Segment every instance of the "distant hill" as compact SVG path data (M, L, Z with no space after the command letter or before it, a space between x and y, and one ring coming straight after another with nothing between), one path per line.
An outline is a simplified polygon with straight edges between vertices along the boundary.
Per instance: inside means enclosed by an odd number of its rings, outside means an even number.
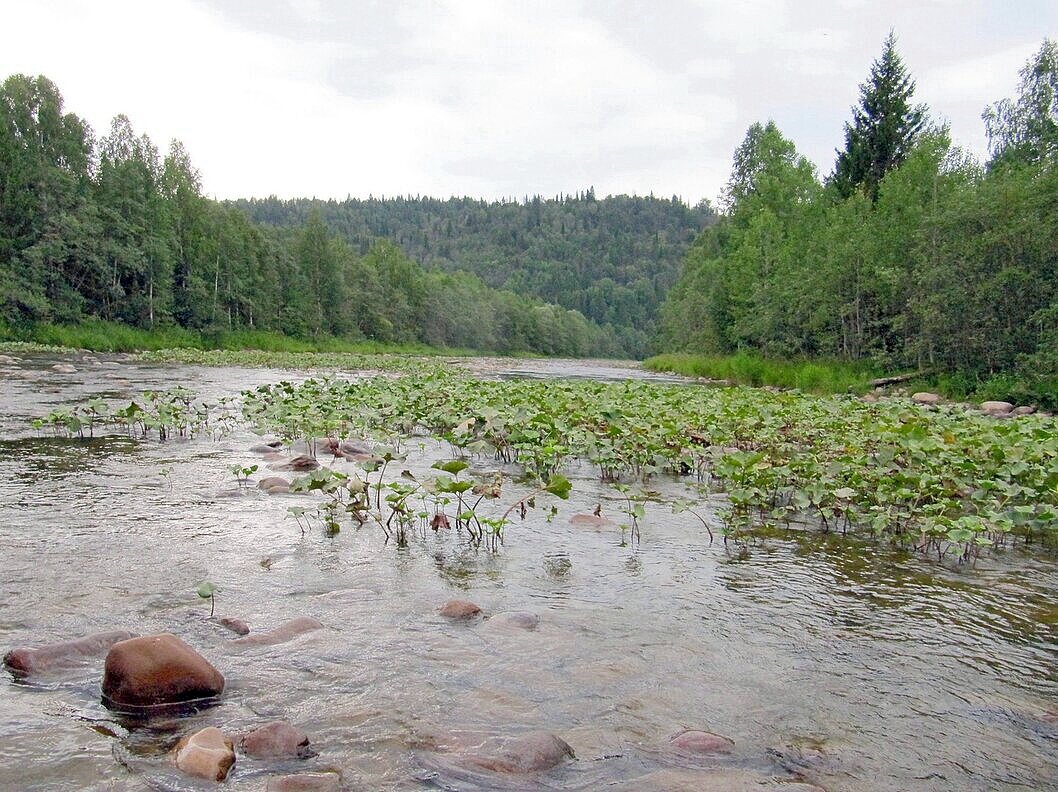
M685 254L694 238L717 218L706 202L692 208L676 197L670 199L621 195L597 199L591 189L575 195L492 202L468 198L405 197L332 200L267 198L234 201L254 222L279 227L302 227L315 207L328 228L364 254L378 237L390 239L423 267L451 272L467 271L477 275L488 285L535 297L578 311L601 325L610 325L625 352L638 357L646 353L654 334L659 308L678 277Z

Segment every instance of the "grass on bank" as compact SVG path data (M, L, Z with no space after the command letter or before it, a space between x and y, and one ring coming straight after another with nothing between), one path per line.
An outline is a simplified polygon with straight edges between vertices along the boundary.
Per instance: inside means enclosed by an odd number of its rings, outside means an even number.
M234 351L251 350L281 353L315 352L328 353L434 355L459 356L476 354L472 350L438 348L416 343L404 344L390 344L367 340L353 340L324 336L308 339L299 339L273 332L257 330L190 330L176 326L160 327L149 330L101 320L86 320L77 324L59 324L43 323L16 328L0 324L0 341L25 342L51 347L91 350L97 352L136 352L169 349L222 350Z
M834 360L774 360L747 353L710 356L681 353L656 355L643 363L647 369L718 380L756 387L767 386L795 389L814 394L864 393L871 389L871 381L879 377L900 372L884 372L872 363ZM909 393L917 391L933 391L952 401L980 402L994 400L1035 406L1041 409L1058 410L1058 378L1043 376L1032 377L1012 372L981 376L971 374L939 372L901 383L897 387Z
M870 381L880 375L876 368L866 363L822 360L782 361L769 359L746 353L724 356L720 355L708 356L683 353L671 353L654 356L643 363L647 369L715 380L724 380L737 384L756 387L769 386L801 390L810 393L825 394L854 392L863 393L870 389Z

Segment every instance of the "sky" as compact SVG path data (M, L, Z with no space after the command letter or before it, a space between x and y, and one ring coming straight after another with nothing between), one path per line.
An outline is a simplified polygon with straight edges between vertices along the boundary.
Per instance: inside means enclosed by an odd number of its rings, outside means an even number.
M204 192L218 198L467 195L492 199L578 192L592 185L598 195L628 193L716 200L730 172L732 154L750 124L771 119L827 176L859 90L890 29L933 119L949 123L955 143L982 157L987 150L981 114L985 106L1016 91L1018 70L1047 37L1058 38L1058 0L556 0L168 0L164 3L139 0L3 0L0 29L0 78L12 73L45 74L59 86L68 107L104 136L114 115L124 113L164 151L172 137L181 139L202 175Z

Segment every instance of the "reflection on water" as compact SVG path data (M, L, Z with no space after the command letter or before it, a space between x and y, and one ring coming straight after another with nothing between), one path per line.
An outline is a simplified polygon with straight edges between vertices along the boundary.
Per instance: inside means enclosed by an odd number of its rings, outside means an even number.
M827 790L1041 790L1058 788L1058 568L1053 557L1010 554L981 559L976 569L952 569L854 540L797 533L760 542L742 560L726 555L719 539L711 545L695 520L650 502L639 545L623 547L621 533L570 526L567 515L591 511L607 494L584 470L555 521L534 512L510 529L500 555L472 550L450 532L432 533L400 551L370 527L346 529L330 540L315 526L303 536L286 508L311 502L298 495L219 497L236 486L228 467L252 461L253 435L161 445L114 438L74 441L39 438L27 426L29 418L104 391L126 399L145 389L183 384L212 397L302 373L137 365L82 367L78 375L51 374L43 357L0 383L0 538L4 555L0 600L2 646L38 644L110 629L176 632L210 658L229 680L221 705L191 716L142 724L120 722L99 703L99 663L87 663L33 684L0 683L0 789L202 789L169 768L164 755L180 736L209 724L235 732L276 717L292 721L309 733L320 756L295 767L239 758L227 786L260 791L270 773L339 767L353 789L637 789L638 779L702 778L703 766L665 751L667 737L684 728L707 729L733 738L735 753L707 763L705 774L808 780ZM552 730L573 746L578 759L540 777L501 780L461 768L446 750L532 729ZM217 613L243 618L259 631L296 616L313 615L326 627L288 644L235 651L193 589L206 578L218 585ZM441 619L434 609L452 596L473 599L490 614L526 610L541 617L535 630L512 629L488 618L463 625ZM421 479L445 449L428 443L406 465ZM663 494L680 492L678 483L658 482Z

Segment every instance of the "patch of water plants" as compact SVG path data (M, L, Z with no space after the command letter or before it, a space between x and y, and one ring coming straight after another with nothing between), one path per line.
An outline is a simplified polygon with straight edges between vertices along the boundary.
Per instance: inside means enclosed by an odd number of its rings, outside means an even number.
M100 398L94 398L71 408L59 408L31 423L35 429L61 436L86 438L116 427L130 437L148 438L153 436L162 442L172 437L188 438L205 435L216 438L228 432L239 418L232 399L224 399L214 403L208 403L200 399L191 391L181 386L160 391L145 391L140 399L120 404L114 404Z
M394 442L420 431L445 439L461 455L489 455L545 479L577 460L591 462L601 479L621 486L663 475L683 478L693 491L673 507L700 515L693 505L722 492L725 538L743 539L762 526L816 527L826 532L856 529L939 558L953 553L965 561L975 559L982 547L1054 541L1058 536L1058 425L1049 418L1030 416L1001 421L956 407L928 409L897 399L870 405L852 397L814 397L798 393L739 388L707 388L639 382L484 380L436 369L415 377L377 377L355 382L321 379L265 386L244 394L243 416L253 427L289 440L308 437L382 437ZM641 504L629 499L634 531L645 514Z
M292 490L320 492L325 502L316 515L333 534L346 516L358 525L373 519L400 545L410 534L457 524L478 544L496 548L511 517L542 494L567 495L569 483L562 472L587 462L624 502L633 540L648 514L649 481L670 476L687 485L687 495L668 505L691 514L708 530L706 500L719 503L725 544L733 540L741 553L752 536L780 526L840 533L857 530L934 557L973 561L984 547L1055 543L1058 538L1058 423L1037 415L1000 420L956 407L925 408L897 399L870 404L849 396L820 397L740 387L717 388L638 382L610 383L562 380L483 380L435 365L419 367L413 375L365 377L361 379L313 378L297 384L284 381L242 393L238 421L290 444L300 441L311 451L371 440L371 451L359 454L357 475L324 468L294 481ZM409 438L426 434L448 443L454 458L433 478L421 481L400 467ZM152 412L165 425L205 426L214 409L182 393L176 398L178 419ZM130 406L113 410L92 401L73 413L90 418L100 412L145 436L156 427ZM515 474L537 482L535 493L484 514L481 503L498 497L505 480ZM466 478L467 458L495 459L500 471L494 481ZM69 432L81 428L54 414L41 423ZM232 422L230 403L219 409Z
M137 358L147 362L174 363L220 367L224 366L294 370L331 371L388 371L412 373L435 367L436 363L429 358L402 354L338 352L303 352L252 350L205 350L194 348L173 348L138 353Z

